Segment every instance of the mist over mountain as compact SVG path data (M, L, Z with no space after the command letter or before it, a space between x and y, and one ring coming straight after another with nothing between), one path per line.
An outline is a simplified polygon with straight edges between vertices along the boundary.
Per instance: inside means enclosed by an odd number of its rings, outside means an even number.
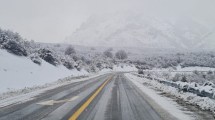
M193 49L204 48L208 45L214 44L212 35L215 36L211 33L211 29L210 29L196 21L188 17L168 18L155 17L153 16L127 12L125 13L120 13L108 14L96 15L92 16L84 23L73 33L68 37L66 38L66 42L76 45L93 46L100 46L123 47L129 47L150 48L155 48L178 49ZM210 47L213 48L213 46Z

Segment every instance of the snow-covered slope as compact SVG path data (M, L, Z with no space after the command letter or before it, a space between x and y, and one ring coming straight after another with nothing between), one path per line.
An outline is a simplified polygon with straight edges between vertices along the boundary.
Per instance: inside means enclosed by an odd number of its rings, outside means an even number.
M70 36L66 38L66 41L71 44L91 46L100 46L129 47L156 48L187 48L185 49L194 48L201 40L202 36L209 32L209 31L206 27L191 19L187 18L179 19L180 18L168 20L164 19L159 19L155 17L151 17L140 14L130 13L119 13L117 14L96 15L91 17L78 29Z
M80 71L80 72L75 69L76 70L70 70L61 65L57 67L54 66L44 61L43 60L41 66L38 65L34 63L29 59L26 57L22 57L16 56L5 51L0 49L0 85L1 85L0 89L0 93L5 92L9 89L21 89L25 87L31 87L37 85L44 85L42 84L53 82L61 78L62 78L73 75L75 76L87 74L87 72L85 71Z
M214 49L215 47L215 30L212 31L206 34L205 35L202 39L202 41L200 42L198 46L200 47L198 48L210 49Z

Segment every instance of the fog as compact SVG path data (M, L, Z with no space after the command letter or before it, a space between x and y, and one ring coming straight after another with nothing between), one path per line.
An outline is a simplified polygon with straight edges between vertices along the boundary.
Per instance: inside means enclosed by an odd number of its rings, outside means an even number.
M33 39L33 40L41 42L60 42L64 41L66 37L71 35L75 31L79 28L82 23L86 21L91 15L120 12L140 12L146 15L154 16L167 19L178 17L182 18L187 17L194 19L209 29L214 29L215 25L215 14L213 14L215 10L215 0L0 0L0 27L3 29L10 29L14 31L19 32L21 35L29 40Z

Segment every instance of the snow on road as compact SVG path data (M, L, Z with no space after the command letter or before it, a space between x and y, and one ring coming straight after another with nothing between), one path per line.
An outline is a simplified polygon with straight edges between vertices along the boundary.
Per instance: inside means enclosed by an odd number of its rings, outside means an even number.
M0 94L0 98L3 98L1 99L0 100L0 108L3 107L13 104L14 106L14 104L18 104L26 102L31 100L35 98L35 96L37 96L49 90L50 90L63 86L73 83L78 82L89 80L89 79L97 77L103 75L103 73L99 73L101 74L92 74L87 77L83 78L80 78L74 79L71 77L67 77L65 78L50 84L50 85L47 84L43 86L39 86L36 88L31 88L34 89L29 92L24 89L21 90L16 93L18 94L12 94L10 97L10 93ZM5 100L4 97L4 96L6 96Z
M179 109L181 109L179 105L176 102L169 98L165 97L164 97L160 95L154 90L147 87L143 85L143 81L142 78L135 76L129 73L125 74L125 76L130 80L139 88L147 95L151 98L161 107L172 115L180 120L192 120L192 117L185 113L186 112Z

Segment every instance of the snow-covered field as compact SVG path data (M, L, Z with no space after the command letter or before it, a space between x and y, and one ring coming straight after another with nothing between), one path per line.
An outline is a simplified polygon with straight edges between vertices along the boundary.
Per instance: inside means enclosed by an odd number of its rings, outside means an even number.
M215 101L214 100L207 97L203 97L197 96L198 95L192 93L179 91L178 89L170 86L168 86L158 82L158 81L146 79L146 78L137 77L136 75L132 74L126 74L127 77L131 79L132 79L135 84L141 84L143 87L144 85L142 84L147 84L150 88L156 89L163 92L171 95L186 102L187 103L194 105L196 105L203 110L208 110L212 112L214 112L215 105ZM145 93L149 93L148 91ZM157 99L156 97L155 101ZM145 89L144 91L146 91ZM159 98L158 100L160 100ZM164 105L166 105L165 103Z
M188 71L192 72L196 70L197 71L215 71L215 68L205 67L201 67L197 66L193 67L188 67L182 68L181 66L177 66L177 70L175 71L183 71L181 72L185 71L184 72Z
M157 69L159 68L155 68L151 70L148 71L158 71L163 72L161 71L166 72L164 71L169 72L186 72L201 71L205 71L203 72L208 71L215 71L215 68L205 67L196 66L192 67L186 67L182 68L180 65L176 67L176 70L175 70L171 68L163 68Z
M160 95L155 91L154 90L147 87L142 84L144 83L150 81L136 76L129 73L125 74L125 76L130 80L139 88L146 94L150 97L159 105L165 110L175 117L179 119L180 120L192 120L192 117L186 114L184 111L180 110L181 109L179 105L177 105L177 103L172 100L167 98Z

